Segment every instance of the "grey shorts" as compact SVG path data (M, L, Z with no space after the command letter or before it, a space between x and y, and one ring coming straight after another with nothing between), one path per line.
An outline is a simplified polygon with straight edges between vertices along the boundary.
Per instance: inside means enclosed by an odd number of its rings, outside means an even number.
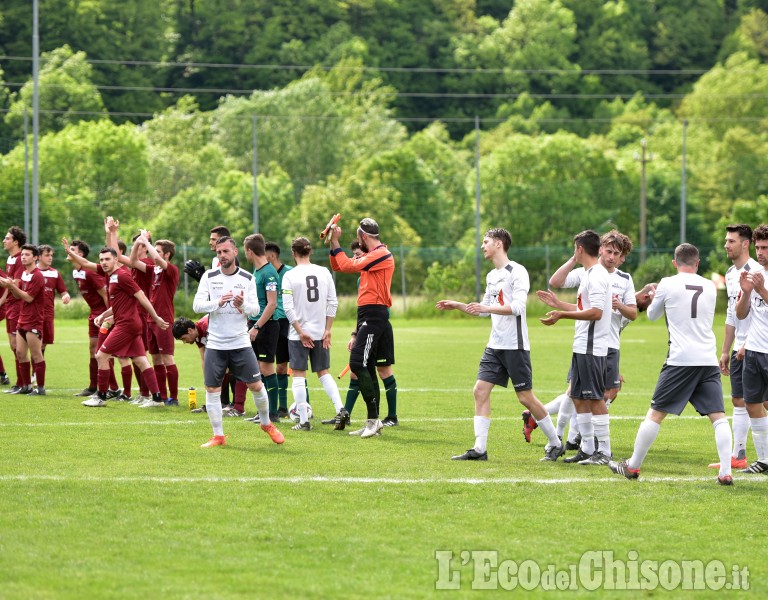
M288 340L288 349L291 369L301 371L307 371L310 363L312 373L330 369L330 350L322 347L322 341L318 340L314 340L314 348L311 349L304 347L300 341L292 340Z
M262 380L254 350L250 347L228 350L218 350L207 348L204 357L204 382L207 387L221 387L224 376L229 368L230 378L238 380L247 384Z
M670 414L680 415L689 401L700 415L706 415L718 412L724 412L724 405L719 366L674 366L665 364L661 370L651 402L651 409Z
M570 374L571 398L587 400L603 400L605 389L606 357L602 357L577 353L573 353Z
M523 350L505 350L486 348L480 362L477 379L501 386L506 388L510 379L516 392L532 389L532 371L529 351Z
M768 399L768 354L749 350L746 349L742 373L743 397L746 403L757 404L764 402Z
M744 360L736 360L736 352L734 351L731 355L729 369L730 367L731 398L744 398L743 377Z
M621 380L619 364L620 362L620 353L619 349L609 348L606 360L605 389L621 389Z

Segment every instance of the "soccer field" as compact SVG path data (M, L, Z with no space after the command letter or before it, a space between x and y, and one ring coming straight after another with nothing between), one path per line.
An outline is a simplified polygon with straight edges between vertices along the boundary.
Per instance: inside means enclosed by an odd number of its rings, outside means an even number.
M467 317L461 320L395 321L400 427L384 429L382 437L361 440L318 423L334 413L316 378L309 378L315 418L312 432L294 432L284 420L285 445L277 446L255 424L225 418L226 448L200 449L211 433L206 414L190 414L185 406L145 409L113 401L105 408L87 410L73 394L87 384L87 345L84 322L58 321L56 343L47 353L49 396L38 398L2 395L0 478L0 598L362 598L485 597L477 588L534 587L533 596L547 596L546 587L572 589L570 596L630 594L611 590L605 557L623 561L629 587L646 583L645 597L661 595L665 587L685 588L686 561L701 561L707 577L696 597L715 596L743 579L746 566L751 592L768 593L767 568L758 553L765 540L764 526L742 515L746 507L763 505L768 477L736 474L733 489L716 485L716 472L706 466L717 459L711 423L688 408L681 418L667 418L636 482L613 475L608 468L540 462L545 438L536 430L529 445L521 435L520 407L510 390L495 390L487 463L450 461L473 444L471 391L491 323ZM614 457L629 456L639 422L646 411L668 345L663 322L649 323L643 314L622 336L622 370L626 383L610 414ZM535 392L544 403L565 390L573 330L566 322L548 329L529 317ZM203 388L198 349L179 345L176 353L182 387ZM346 365L346 336L353 324L341 322L334 325L333 373ZM365 416L361 398L352 416L354 428ZM7 366L13 365L6 345L0 350ZM562 572L550 585L547 570ZM715 328L721 340L722 316ZM343 400L348 379L340 383Z

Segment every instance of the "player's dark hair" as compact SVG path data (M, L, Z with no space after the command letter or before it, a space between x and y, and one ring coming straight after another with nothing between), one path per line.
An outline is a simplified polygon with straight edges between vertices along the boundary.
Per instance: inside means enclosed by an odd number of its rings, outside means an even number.
M171 241L166 239L161 239L163 240L159 240L154 244L161 247L164 253L169 253L169 259L173 259L176 251L176 247L175 243Z
M226 226L220 225L221 226L216 226L210 229L210 234L216 234L222 237L231 237L230 230Z
M585 230L573 237L574 245L582 247L587 254L592 257L597 257L599 253L599 249L601 241L599 236L594 230Z
M244 241L244 246L253 253L257 256L265 256L265 242L264 238L262 234L256 233L257 234L252 234L246 237Z
M622 252L624 256L629 255L633 248L633 244L631 238L625 234L619 234L623 242L624 247Z
M310 241L305 237L297 237L292 241L291 248L292 252L296 255L303 257L307 257L311 255L312 249Z
M230 242L236 247L236 243L234 239L228 236L222 236L217 240L215 245L217 246L225 243Z
M100 250L99 254L108 253L112 254L115 257L117 257L117 250L113 248L108 246L105 246Z
M26 244L21 245L20 250L27 250L32 252L33 256L38 257L39 255L39 250L37 246L33 244L29 244L25 243Z
M601 246L607 246L609 245L615 247L618 251L623 252L624 247L620 232L614 229L606 233L601 236L600 241Z
M370 236L377 238L379 237L379 227L377 223L374 219L366 217L361 220L358 229L364 233Z
M188 318L184 317L178 317L172 325L172 331L174 338L178 340L187 333L189 329L195 328L195 323Z
M511 234L507 230L503 228L494 228L489 230L485 233L485 237L489 237L493 239L501 241L505 252L509 251L512 241Z
M126 243L122 240L118 238L117 244L120 251L124 256L127 252L127 247Z
M27 237L24 231L20 227L16 226L13 226L8 229L8 232L15 241L17 242L19 246L23 246L27 241Z
M265 244L265 251L274 252L277 258L278 257L279 258L281 250L279 245L276 242L268 241Z
M757 227L753 230L752 238L754 242L761 241L768 239L768 225L762 224Z
M39 245L38 248L39 253L42 254L55 251L53 247L47 244L43 244L45 245Z
M699 260L699 252L697 247L688 243L684 243L676 246L674 257L676 263L691 267L694 267Z
M89 245L85 242L81 240L74 240L70 243L70 247L75 247L81 251L83 259L89 255L90 249Z
M357 250L361 250L361 248L359 242L356 240L350 244L350 248L352 251Z
M741 238L743 240L749 241L751 244L753 231L750 226L746 224L732 224L726 226L726 231L730 233L734 233L738 234Z

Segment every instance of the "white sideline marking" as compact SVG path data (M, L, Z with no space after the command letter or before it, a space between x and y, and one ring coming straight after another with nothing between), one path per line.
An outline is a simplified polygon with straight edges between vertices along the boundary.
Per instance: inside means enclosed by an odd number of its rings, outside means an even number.
M483 485L500 484L504 485L525 484L556 485L623 482L624 478L620 476L593 478L582 477L562 478L417 478L410 479L396 478L312 476L258 477L178 477L136 476L106 477L24 474L20 475L0 475L0 482L31 481L81 482L86 483L154 483L172 484L197 483L287 483L291 484L314 483L388 484L393 485L430 485L434 484ZM642 477L634 486L644 482L659 483L715 482L715 475L705 477L701 476L677 477ZM768 482L768 476L746 476L735 478L738 483ZM628 482L623 485L634 485Z

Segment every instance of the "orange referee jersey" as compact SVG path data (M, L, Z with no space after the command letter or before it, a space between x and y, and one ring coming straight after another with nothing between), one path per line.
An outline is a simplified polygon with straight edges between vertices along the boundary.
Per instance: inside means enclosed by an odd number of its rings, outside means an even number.
M360 274L360 284L358 290L358 306L373 305L382 305L392 307L392 299L390 289L395 266L393 257L385 245L381 244L367 253L357 258L349 258L344 252L342 248L333 249L330 254L330 264L332 269L339 272Z

